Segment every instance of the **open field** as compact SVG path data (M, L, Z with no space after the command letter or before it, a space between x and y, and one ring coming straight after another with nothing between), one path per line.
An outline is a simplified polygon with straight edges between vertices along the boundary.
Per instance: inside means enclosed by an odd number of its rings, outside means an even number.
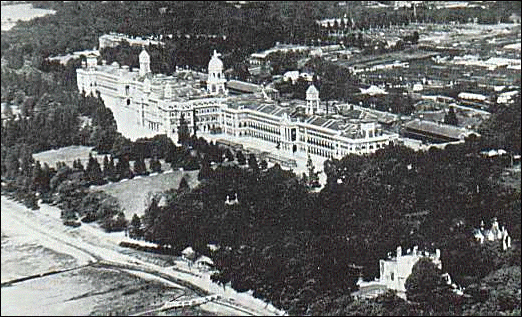
M139 176L129 180L123 180L116 183L112 183L100 186L94 186L90 188L93 190L101 190L112 196L116 197L124 211L126 218L130 220L135 212L138 216L142 216L146 207L145 203L149 193L158 193L172 188L177 189L182 177L185 176L190 187L194 188L199 182L197 178L199 171L168 171L160 174L148 176Z
M1 260L1 283L31 275L43 273L50 271L68 269L78 266L76 259L69 255L56 252L37 243L37 241L31 242L26 239L23 235L17 235L11 231L9 237L2 229L1 240L1 249L2 253Z
M85 167L87 165L89 153L92 151L92 147L82 146L70 146L54 150L50 150L34 154L33 155L33 159L36 161L40 161L41 164L46 163L51 167L56 167L56 162L65 162L68 166L72 167L73 161L79 159ZM97 159L101 164L100 158ZM104 156L99 156L102 158Z
M155 306L161 306L164 302L185 294L184 289L167 286L158 281L144 279L133 275L120 269L89 267L85 267L80 269L26 281L2 288L2 315L106 315L125 315L137 313Z
M18 21L27 21L32 19L38 17L44 16L48 14L53 14L56 12L54 10L50 10L37 8L34 8L32 4L25 4L4 5L2 0L1 13L1 30L6 31L10 30Z

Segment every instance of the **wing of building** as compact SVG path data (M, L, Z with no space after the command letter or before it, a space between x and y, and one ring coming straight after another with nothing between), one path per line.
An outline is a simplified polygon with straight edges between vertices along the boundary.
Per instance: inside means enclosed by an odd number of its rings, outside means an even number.
M89 95L99 95L111 110L124 110L131 114L133 122L118 122L118 127L122 124L136 124L158 134L166 134L175 140L182 114L192 130L195 124L198 132L206 133L224 133L237 138L250 137L272 142L283 150L300 151L331 158L340 158L350 153L361 154L373 152L397 139L398 135L382 131L377 123L372 121L355 121L342 118L333 119L324 115L328 110L319 100L319 91L312 85L308 88L306 101L299 101L292 104L279 102L270 98L265 87L258 87L249 93L237 95L229 95L228 88L239 90L251 87L246 83L242 84L234 81L227 85L227 81L223 74L223 63L215 51L209 62L208 74L185 70L179 70L170 76L150 73L150 55L144 49L139 55L140 69L133 69L113 63L109 66L104 62L98 65L96 56L88 56L87 61L77 71L77 83L79 91Z

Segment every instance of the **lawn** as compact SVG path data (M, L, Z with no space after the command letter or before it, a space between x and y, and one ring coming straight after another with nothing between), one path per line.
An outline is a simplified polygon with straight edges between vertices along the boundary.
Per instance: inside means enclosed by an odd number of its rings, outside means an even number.
M33 157L35 161L40 161L41 164L46 163L51 167L55 168L57 162L65 162L68 166L72 167L73 161L79 158L84 166L85 167L87 165L89 153L90 153L93 147L81 146L69 146L54 150L50 150L34 154L33 153ZM101 160L104 156L100 156L98 159L101 164Z
M101 190L112 196L116 197L124 211L126 218L130 220L135 212L139 216L143 215L146 208L145 204L149 193L158 193L173 188L177 189L179 185L181 178L185 176L191 189L200 183L197 178L199 171L177 171L165 172L160 174L149 176L139 176L129 180L123 180L119 182L106 184L101 186L94 186L90 189Z

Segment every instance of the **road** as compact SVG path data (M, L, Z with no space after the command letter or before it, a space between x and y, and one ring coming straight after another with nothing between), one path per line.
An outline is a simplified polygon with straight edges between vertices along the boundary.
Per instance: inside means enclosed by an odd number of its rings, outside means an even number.
M166 284L174 283L190 289L200 296L205 296L215 294L220 295L221 300L212 302L212 305L222 305L224 309L214 308L221 315L279 315L283 313L278 311L272 307L246 293L237 293L228 287L224 288L210 281L209 275L188 273L184 270L176 269L176 266L166 267L155 264L139 258L130 253L117 245L122 235L108 234L91 225L83 225L77 228L65 227L59 217L60 212L58 208L42 204L40 210L33 211L20 204L1 196L1 204L2 231L9 229L18 228L26 235L36 239L40 245L55 251L72 256L76 259L78 267L89 265L99 266L116 267L133 271L143 272L153 275ZM43 274L51 274L55 272L41 272L30 278L37 278ZM2 286L18 282L12 280L8 281L2 281Z

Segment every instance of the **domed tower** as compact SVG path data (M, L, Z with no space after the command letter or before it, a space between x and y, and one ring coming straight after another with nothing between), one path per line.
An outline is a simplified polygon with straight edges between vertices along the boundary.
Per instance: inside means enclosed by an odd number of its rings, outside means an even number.
M306 92L306 114L308 114L312 115L318 112L319 110L320 99L319 98L319 92L316 87L312 84L313 85L310 85Z
M223 62L218 57L222 54L218 54L215 49L214 53L210 60L208 67L207 90L209 94L216 95L220 93L225 93L225 84L226 80L223 74Z
M147 53L145 49L143 49L139 56L139 61L140 65L139 72L140 77L143 76L144 76L148 73L150 73L150 57L148 53Z

